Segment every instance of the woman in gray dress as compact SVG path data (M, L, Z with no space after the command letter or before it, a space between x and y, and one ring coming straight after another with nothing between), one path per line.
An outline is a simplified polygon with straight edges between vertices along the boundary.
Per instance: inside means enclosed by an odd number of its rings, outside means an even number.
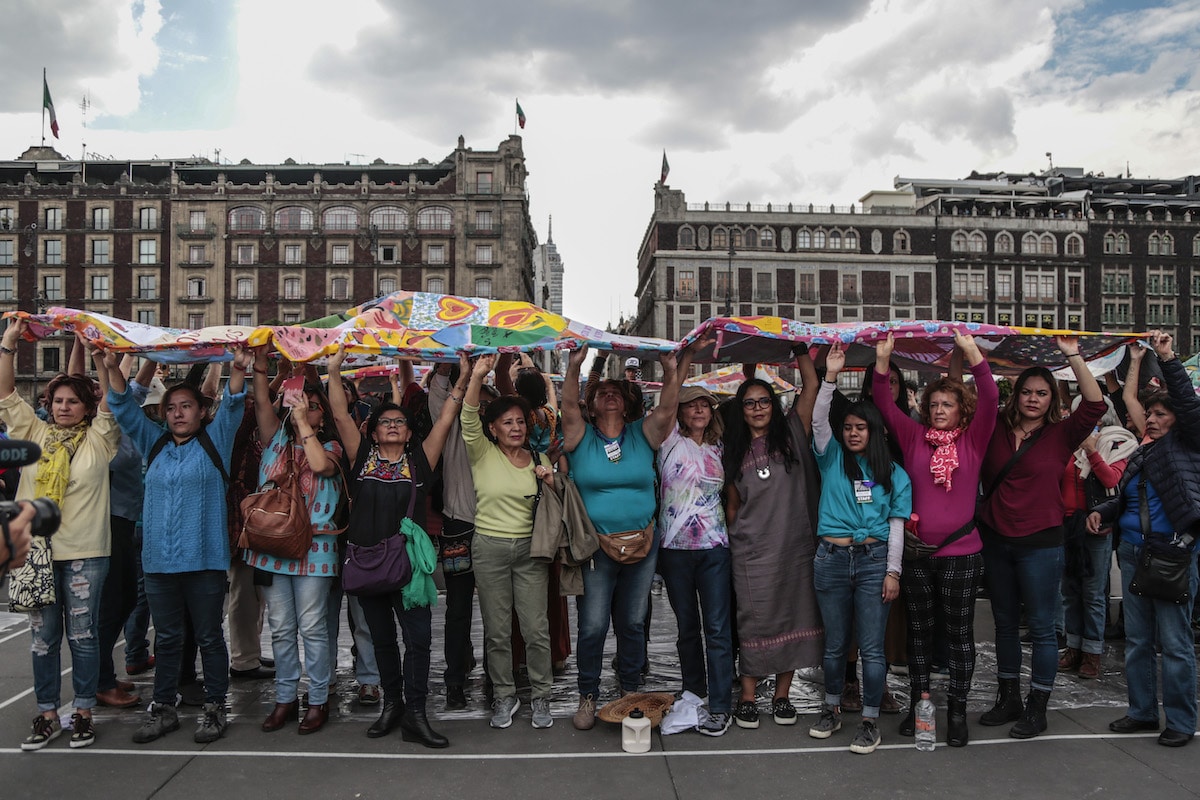
M757 379L747 380L738 390L726 430L724 450L730 547L736 609L741 694L733 719L741 728L757 728L759 715L755 697L759 678L775 675L772 718L779 725L794 725L798 716L788 697L795 669L822 664L823 633L813 585L813 560L816 548L817 470L810 451L811 416L818 384L815 368L805 351L797 357L804 385L791 411L785 415L771 384Z

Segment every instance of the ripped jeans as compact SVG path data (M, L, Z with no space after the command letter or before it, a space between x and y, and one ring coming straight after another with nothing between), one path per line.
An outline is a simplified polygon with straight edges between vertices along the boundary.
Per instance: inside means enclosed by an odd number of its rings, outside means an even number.
M103 587L109 566L108 556L87 559L54 561L54 574L57 603L29 613L30 628L32 636L32 659L35 695L39 712L56 711L61 705L61 658L60 653L64 630L71 653L74 708L89 709L95 707L99 672L99 610Z

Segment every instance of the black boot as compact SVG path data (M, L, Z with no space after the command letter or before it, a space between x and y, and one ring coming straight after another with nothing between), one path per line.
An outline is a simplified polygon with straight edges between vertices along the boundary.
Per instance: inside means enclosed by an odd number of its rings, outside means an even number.
M410 708L405 710L400 719L400 726L402 733L402 739L407 742L419 743L429 748L445 748L449 746L449 740L432 729L428 721L425 711Z
M947 745L954 747L963 747L967 745L969 738L966 711L966 701L948 698L948 714Z
M898 735L906 737L913 737L915 734L915 707L918 701L920 695L915 689L910 692L910 701L907 713L901 722L898 729Z
M367 729L367 736L371 738L379 738L387 735L399 725L405 710L403 702L385 699L379 718Z
M1031 689L1022 714L1019 719L1009 732L1010 737L1020 739L1027 739L1035 737L1047 729L1046 710L1050 693L1041 690Z
M980 719L980 724L986 726L997 726L1018 720L1022 715L1023 707L1020 695L1020 679L1001 679L999 682L996 702L993 708L983 714Z

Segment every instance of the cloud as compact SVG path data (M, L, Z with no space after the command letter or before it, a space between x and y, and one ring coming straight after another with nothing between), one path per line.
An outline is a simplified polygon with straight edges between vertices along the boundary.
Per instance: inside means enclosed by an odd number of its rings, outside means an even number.
M775 60L852 21L869 7L867 0L831 3L820 0L765 0L747 5L716 0L592 3L537 0L482 4L467 0L432 3L411 0L390 5L385 20L360 33L351 48L328 46L317 51L309 76L327 86L337 85L390 114L407 115L431 139L450 137L463 130L474 130L496 116L498 104L509 104L508 97L538 94L591 94L603 98L629 94L651 94L661 99L658 118L644 121L652 132L661 119L704 120L712 130L765 131L782 129L795 115L794 99L768 85L765 73ZM715 138L684 136L702 147L712 147Z

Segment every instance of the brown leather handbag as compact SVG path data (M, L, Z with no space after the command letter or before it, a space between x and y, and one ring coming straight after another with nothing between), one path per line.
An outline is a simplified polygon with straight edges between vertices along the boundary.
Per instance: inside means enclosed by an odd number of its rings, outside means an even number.
M244 522L238 546L258 553L289 559L303 559L311 549L313 537L311 518L299 481L297 466L290 442L286 449L287 461L280 482L268 481L256 492L246 497L240 504Z
M633 564L641 561L649 554L652 548L654 539L654 520L653 517L645 529L607 534L598 534L597 538L601 549L613 560L621 564Z

